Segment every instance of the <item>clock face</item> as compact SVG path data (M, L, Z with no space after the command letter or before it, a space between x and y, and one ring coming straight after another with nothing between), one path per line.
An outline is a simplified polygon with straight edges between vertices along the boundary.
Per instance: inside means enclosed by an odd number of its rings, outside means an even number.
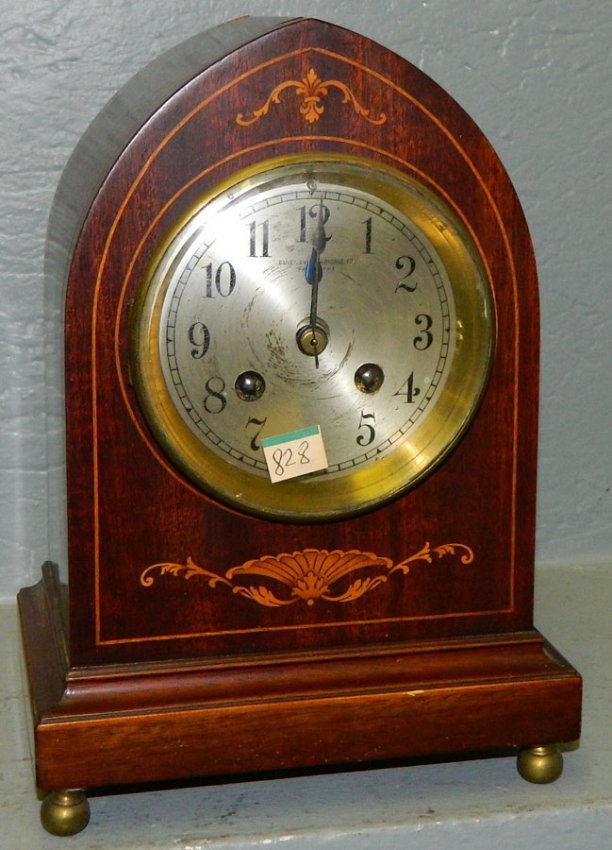
M326 520L365 511L397 495L426 475L455 445L476 409L486 381L494 333L487 279L472 241L449 208L416 182L365 161L302 157L269 162L216 189L172 231L146 275L133 313L132 360L136 389L149 425L169 456L197 486L235 507L274 518L308 521Z

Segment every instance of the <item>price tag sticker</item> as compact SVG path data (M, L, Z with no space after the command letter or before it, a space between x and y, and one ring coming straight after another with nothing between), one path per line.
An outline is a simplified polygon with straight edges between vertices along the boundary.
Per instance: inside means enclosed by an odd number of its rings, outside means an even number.
M292 432L262 439L261 443L272 483L276 483L290 479L327 468L328 464L322 436L319 425L314 425Z

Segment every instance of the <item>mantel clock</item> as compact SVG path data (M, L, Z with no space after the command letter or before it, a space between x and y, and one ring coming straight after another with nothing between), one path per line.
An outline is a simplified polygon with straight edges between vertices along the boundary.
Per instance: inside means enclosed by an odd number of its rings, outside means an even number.
M50 562L39 585L19 594L34 723L37 782L47 793L42 822L57 834L79 831L88 819L86 788L493 750L519 751L519 771L531 781L551 781L561 770L558 746L579 736L580 677L532 626L537 405L538 317L536 270L524 217L508 177L487 140L451 97L409 63L360 35L316 20L243 18L194 38L154 62L115 96L82 138L61 179L49 223L48 286L66 286L65 348L68 588Z

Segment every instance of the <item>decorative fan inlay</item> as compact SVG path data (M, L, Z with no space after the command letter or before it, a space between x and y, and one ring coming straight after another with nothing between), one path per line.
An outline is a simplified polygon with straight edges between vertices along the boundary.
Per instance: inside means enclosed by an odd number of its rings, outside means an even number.
M471 564L474 558L473 550L463 543L447 543L433 548L427 542L421 550L397 563L386 557L356 550L350 551L309 549L273 556L265 555L228 569L223 576L195 563L189 556L184 564L161 562L149 566L141 573L140 582L145 587L151 587L160 576L205 579L210 588L221 586L260 605L272 608L294 604L300 600L310 606L320 600L337 603L350 603L386 582L394 574L407 575L410 571L410 565L419 562L432 563L433 559L451 555L459 555L461 564ZM241 577L254 576L265 579L266 583L246 583ZM342 580L358 571L362 574L343 586ZM374 574L363 575L366 570Z

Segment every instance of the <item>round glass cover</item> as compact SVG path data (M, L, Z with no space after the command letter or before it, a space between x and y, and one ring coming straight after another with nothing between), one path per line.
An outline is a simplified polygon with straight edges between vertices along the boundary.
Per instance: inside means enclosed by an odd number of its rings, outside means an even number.
M430 191L408 177L363 160L317 156L268 162L242 173L207 196L172 230L146 274L134 309L131 358L137 393L148 423L167 454L196 485L233 507L271 518L308 522L334 519L368 510L398 495L431 471L457 442L475 412L487 379L495 335L489 284L474 243L451 209ZM274 483L261 444L267 438L284 452L286 435L309 433L318 426L327 459L326 468Z

